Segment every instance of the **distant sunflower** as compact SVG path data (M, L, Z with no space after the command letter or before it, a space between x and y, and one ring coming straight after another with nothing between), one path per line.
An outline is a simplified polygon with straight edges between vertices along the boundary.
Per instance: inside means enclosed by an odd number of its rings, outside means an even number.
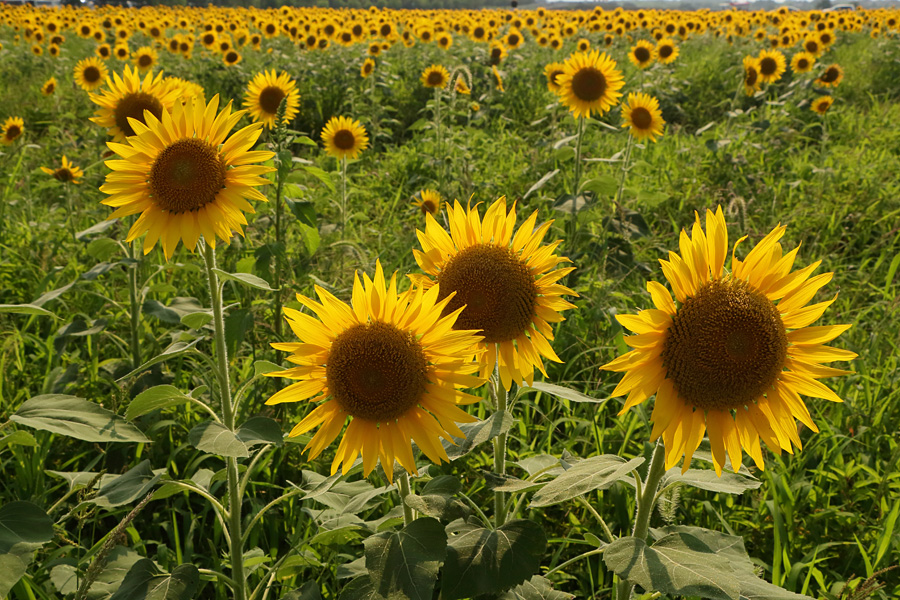
M471 95L471 90L462 75L459 75L456 80L454 87L455 93L462 95Z
M227 66L233 66L241 62L242 58L241 54L236 50L232 49L223 53L222 57L223 63Z
M747 96L751 96L761 89L761 84L759 59L751 56L746 56L743 60L743 79L744 89Z
M576 44L576 47L579 52L587 52L591 47L590 41L584 38L580 38Z
M825 115L832 105L834 100L831 95L824 95L819 97L812 102L810 106L811 110L821 115Z
M436 39L439 47L444 50L449 50L453 43L453 39L452 35L448 32L443 32L438 35Z
M41 170L45 173L52 176L59 181L65 183L70 182L74 184L80 184L83 176L83 171L77 166L69 162L66 156L63 155L60 168L54 169L42 166Z
M132 56L133 62L139 71L139 72L144 73L148 71L156 65L158 61L158 54L155 49L148 46L144 46L135 51Z
M323 130L321 135L327 153L338 160L346 158L354 159L368 147L369 140L365 129L358 120L352 120L346 117L338 116L330 119Z
M629 52L629 60L636 66L641 69L645 69L651 66L656 57L657 50L655 45L645 40L640 40L633 46Z
M11 144L23 134L25 129L23 119L16 117L8 117L4 123L2 129L2 137L0 137L0 143L7 145Z
M363 63L361 67L360 72L361 77L366 78L370 76L374 71L376 64L374 60L368 57Z
M564 64L564 72L556 78L561 88L559 93L562 103L567 106L577 119L583 117L589 118L593 111L602 115L616 105L622 94L618 90L624 86L624 80L621 73L616 67L616 62L605 53L601 54L597 49L586 53L576 53L567 58Z
M626 104L622 108L623 128L628 127L635 139L641 140L648 139L653 142L662 135L665 122L662 117L658 100L650 95L631 92L628 96Z
M669 64L676 60L680 52L677 43L673 40L669 38L664 38L657 41L656 50L657 60L662 64Z
M724 271L729 237L721 207L714 213L707 211L705 233L697 216L690 239L684 230L681 234L681 255L670 251L668 260L660 261L678 305L664 286L651 280L647 285L655 308L615 317L623 326L637 334L625 337L625 343L633 349L601 368L625 373L611 397L628 395L621 415L656 393L651 440L663 435L667 470L685 456L682 471L688 470L692 456L707 432L716 471L720 475L728 454L735 472L740 468L743 448L761 470L764 466L760 437L775 453L801 446L795 418L814 431L818 430L799 394L841 402L841 398L817 379L849 373L821 365L827 361L855 359L855 353L823 345L847 330L849 325L807 327L821 316L834 299L808 306L817 291L831 280L832 272L809 278L821 261L791 273L798 248L784 255L779 241L787 228L778 225L741 261L732 252L731 273Z
M814 55L806 51L802 51L797 53L792 57L791 66L792 71L796 73L805 73L810 71L815 64L816 59Z
M262 124L254 123L227 137L246 111L232 112L231 103L218 113L219 98L217 94L207 105L197 96L184 103L176 102L171 113L164 109L161 120L148 114L146 125L132 119L129 123L136 133L123 144L112 142L106 144L121 158L105 162L111 171L100 190L110 196L101 203L116 208L109 219L141 213L129 231L126 241L130 242L146 232L143 247L145 255L160 241L167 259L172 257L180 240L193 252L201 234L210 246L215 247L217 237L228 243L235 231L243 235L242 226L246 224L244 213L255 213L247 198L265 202L267 198L254 188L270 183L260 176L274 169L257 164L273 158L274 152L251 150L260 135Z
M547 86L548 90L555 93L559 92L561 88L558 79L560 75L564 72L564 63L554 62L544 66L544 74L547 80Z
M296 83L287 72L283 71L277 75L274 70L257 73L249 84L244 101L244 106L255 121L260 121L268 128L275 127L278 109L282 101L285 100L286 108L284 118L286 123L291 122L297 114L300 101L300 96Z
M112 53L112 49L109 44L103 44L97 46L95 50L95 55L103 60L111 59Z
M297 300L317 316L284 307L286 320L301 342L271 344L275 349L292 353L288 360L298 366L267 375L299 380L273 395L266 403L317 402L317 406L290 431L291 438L321 426L305 448L311 461L337 438L349 416L350 420L332 461L331 472L348 472L358 456L362 456L365 477L380 463L391 481L395 459L408 473L418 473L411 441L435 464L450 460L440 440L465 436L456 424L477 421L458 406L477 402L481 399L458 389L481 386L486 380L475 375L480 365L473 361L473 349L480 339L475 331L453 329L459 326L459 311L446 311L453 298L442 294L437 285L426 292L419 288L398 295L396 272L387 284L379 261L373 278L355 275L351 303L346 304L319 286L315 286L319 301L297 294Z
M31 51L33 55L38 56L42 56L44 51L43 48L40 44L33 44L31 47Z
M555 268L569 260L554 253L561 240L545 245L541 243L553 221L536 226L538 212L534 212L514 234L516 218L515 205L508 212L505 198L500 198L489 207L483 219L479 218L477 207L466 210L458 202L446 208L450 231L449 235L431 214L426 214L426 231L416 231L423 251L413 250L416 261L425 274L410 276L414 283L426 289L439 283L441 301L456 293L444 309L444 315L463 309L455 325L460 329L480 330L485 339L477 347L483 351L481 376L487 377L498 364L501 383L508 391L512 382L532 384L535 367L545 375L542 356L554 362L561 362L547 340L553 340L552 323L563 321L561 312L575 307L562 297L578 295L558 282L575 268Z
M816 85L824 87L837 87L843 79L844 75L843 69L837 64L832 64L825 70L819 78L814 81Z
M101 86L107 78L108 74L107 68L101 60L95 57L89 57L78 62L74 69L74 77L77 84L83 89L87 91L92 91Z
M435 88L444 89L447 85L450 79L450 75L447 69L441 65L434 64L425 69L421 76L421 81L426 88Z
M504 41L506 47L513 50L519 48L524 42L524 37L522 33L517 29L513 28L508 32L503 41Z
M490 45L488 61L490 65L495 66L500 64L507 56L507 51L501 42L494 40Z
M824 48L815 35L811 35L806 37L802 44L803 50L811 54L816 57L820 56L823 52Z
M127 45L116 45L113 50L113 54L118 60L122 61L127 60L130 55L130 51Z
M773 83L779 80L786 70L786 60L783 54L777 50L762 50L759 54L758 58L759 64L759 74L761 82L765 84Z
M417 195L412 204L420 209L423 214L429 214L434 215L439 213L441 208L442 200L440 193L434 190L426 189L420 191Z
M42 85L41 89L41 93L46 96L49 96L54 94L58 86L57 80L53 76Z
M145 110L160 120L164 110L170 110L180 95L180 90L169 85L162 77L162 72L157 73L155 77L152 72L148 72L142 79L137 69L132 70L127 64L121 77L116 72L107 81L107 88L100 93L90 95L91 101L100 107L91 121L107 129L114 142L124 142L127 137L135 135L136 131L131 125L132 120L146 125Z

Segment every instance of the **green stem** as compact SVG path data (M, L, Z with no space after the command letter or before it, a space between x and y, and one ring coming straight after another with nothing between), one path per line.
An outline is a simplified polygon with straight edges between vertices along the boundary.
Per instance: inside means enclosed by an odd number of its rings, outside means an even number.
M139 289L139 272L141 257L140 259L137 247L137 241L128 246L130 258L137 261L129 266L130 319L131 349L133 369L137 369L142 364L141 359L140 340L139 335L140 313L141 307L138 301L140 296Z
M215 272L216 264L215 251L208 243L204 243L204 256L213 311L213 319L215 330L216 356L218 369L217 376L223 415L223 423L230 431L235 431L235 415L233 409L230 386L230 380L223 311L222 288ZM229 500L228 518L233 587L233 600L244 600L246 581L243 568L243 546L240 484L236 457L226 457L226 475Z
M506 466L507 433L505 432L494 438L494 470L501 478L505 476ZM495 376L491 380L491 393L495 400L496 414L501 415L507 410L507 391L503 386L499 376L499 351L498 354L498 365L495 371ZM507 507L504 492L498 491L494 493L495 515L495 526L499 528L505 524L507 516Z
M414 519L413 509L406 504L405 500L411 493L409 477L408 473L404 472L398 479L398 492L400 497L400 501L403 508L404 524L406 526L410 525Z

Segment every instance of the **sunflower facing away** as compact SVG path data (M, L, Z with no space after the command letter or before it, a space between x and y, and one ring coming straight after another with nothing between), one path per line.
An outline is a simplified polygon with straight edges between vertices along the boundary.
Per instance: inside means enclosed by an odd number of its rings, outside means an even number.
M655 394L651 440L662 435L666 451L666 469L672 468L684 454L683 472L689 468L691 457L707 432L716 470L720 474L728 454L735 472L740 468L743 448L761 470L764 466L760 437L775 453L801 446L795 418L814 431L818 430L799 394L838 402L842 399L817 379L849 373L822 365L827 362L852 360L856 353L824 345L851 327L847 325L809 327L835 299L807 306L818 290L831 280L832 272L809 277L822 261L791 272L799 247L785 254L779 242L787 227L777 226L740 261L732 251L731 273L724 271L729 237L721 207L714 213L707 211L705 233L697 216L690 239L684 230L680 238L681 255L672 252L660 263L678 304L663 285L653 281L646 284L655 307L632 315L617 315L617 320L636 335L625 336L625 343L634 349L605 365L601 369L626 373L611 396L628 396L621 414Z
M78 62L74 69L74 77L77 84L83 89L87 91L92 91L101 86L108 76L108 71L106 66L99 58L93 57L89 57Z
M746 56L743 60L743 83L746 96L751 96L761 89L761 79L759 69L759 59L751 56Z
M622 108L623 127L630 127L630 133L638 140L648 139L653 142L662 135L665 122L662 117L658 100L648 94L631 92L628 96L626 104Z
M477 346L483 350L481 375L486 378L498 364L501 382L508 391L512 382L532 384L535 367L545 375L542 357L561 363L548 341L553 339L552 323L563 321L561 312L575 307L561 296L578 296L575 292L557 283L575 268L555 268L569 259L553 254L561 240L545 245L541 243L553 221L536 226L537 210L513 233L516 220L515 205L507 213L506 200L502 196L488 208L483 219L479 218L477 207L465 209L457 201L453 207L446 206L450 233L444 230L431 214L427 214L425 232L416 231L423 251L413 250L416 261L425 274L409 276L426 290L439 283L441 301L456 293L443 311L446 315L464 308L456 323L457 328L479 330L485 338Z
M561 89L557 78L564 72L564 63L554 62L546 65L544 68L544 74L547 80L547 86L549 91L556 93Z
M340 116L331 118L323 129L321 136L324 143L326 152L331 156L339 160L346 158L354 159L368 147L369 139L365 129L358 120L352 120L346 117Z
M758 56L759 66L759 74L761 82L767 84L776 82L781 78L786 69L786 60L783 54L777 50L762 50Z
M429 214L434 215L439 213L440 211L442 200L440 193L434 190L428 189L420 191L417 195L418 197L413 200L412 204L420 209L423 214Z
M83 173L82 169L68 161L67 157L63 155L60 168L54 169L42 166L41 170L45 173L52 176L59 181L65 183L70 182L74 184L80 184Z
M433 463L449 460L439 438L465 437L455 423L477 420L457 406L481 400L458 389L482 386L485 380L475 375L479 368L473 349L480 339L475 331L455 329L461 309L447 311L453 296L442 297L437 285L426 291L419 287L398 295L396 272L387 284L379 261L373 278L355 276L350 306L316 285L319 302L297 294L297 300L319 318L285 307L287 322L301 341L297 343L273 343L275 349L292 353L288 360L298 366L268 375L299 380L272 396L266 404L293 402L320 402L290 432L291 438L321 426L305 448L312 461L341 433L348 416L350 420L333 460L331 472L348 471L361 454L365 476L373 470L378 460L392 481L394 459L409 473L418 473L410 442L414 442Z
M611 109L622 95L618 90L624 86L624 80L620 71L616 70L616 62L605 53L601 54L597 49L586 53L575 53L565 61L563 73L556 78L561 88L559 94L562 102L578 118L589 118L592 112L603 114Z
M447 85L450 79L450 75L446 68L441 65L434 64L424 70L421 76L421 80L424 86L430 88L435 88L444 89Z
M163 110L171 110L173 105L180 95L180 90L162 79L162 72L157 73L155 77L152 72L148 72L142 79L137 69L132 70L129 66L125 66L122 76L114 72L111 78L107 78L107 87L98 94L90 94L91 100L100 107L91 121L107 129L115 142L124 142L126 138L136 134L130 123L130 119L145 124L144 115L146 110L158 120L162 117Z
M244 101L244 108L248 110L254 120L264 123L267 128L271 128L276 125L277 111L283 99L286 103L284 120L286 124L292 121L298 112L300 97L296 82L290 78L289 74L283 71L278 76L273 70L258 73L249 84Z
M816 57L808 52L802 51L797 53L792 57L791 66L792 71L796 73L805 73L810 71L815 64Z
M24 133L24 120L18 117L8 117L3 125L2 132L2 137L0 137L0 143L6 145L10 145Z
M832 64L825 70L819 78L814 81L816 85L824 87L837 87L842 81L844 74L843 69L837 64Z
M54 94L57 88L57 81L55 77L51 77L42 85L41 89L41 93L45 96L49 96Z
M143 248L146 255L160 240L167 259L171 258L180 239L193 252L201 234L210 246L215 247L217 237L229 243L234 230L243 235L242 226L247 223L243 213L256 212L246 199L266 201L265 197L254 187L270 183L261 176L274 169L256 164L273 158L274 152L251 151L261 132L261 124L251 124L225 139L246 111L232 112L231 103L217 114L219 99L217 94L207 106L198 96L186 103L176 102L171 113L164 109L161 120L145 112L146 125L132 118L129 122L136 134L128 139L126 144L108 142L108 146L122 159L106 161L106 165L112 170L100 190L110 196L101 203L116 208L109 219L141 213L126 236L128 243L146 232Z
M815 112L821 115L825 115L832 105L834 100L831 95L824 95L814 100L811 104L810 108Z
M656 46L645 40L639 40L631 49L628 55L630 61L636 66L641 69L645 69L651 66L656 57Z

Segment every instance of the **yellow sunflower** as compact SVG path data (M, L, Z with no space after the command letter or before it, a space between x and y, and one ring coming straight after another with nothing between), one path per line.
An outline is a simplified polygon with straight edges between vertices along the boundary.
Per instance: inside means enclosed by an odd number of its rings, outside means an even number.
M396 272L387 284L379 261L373 278L355 276L350 306L316 285L319 302L297 294L297 300L319 318L285 307L286 320L301 342L271 344L276 349L292 353L288 360L298 366L268 375L299 380L272 396L266 404L293 402L320 402L289 433L295 437L321 426L306 446L311 461L339 436L347 418L351 417L332 462L332 475L341 468L345 474L361 454L365 476L373 470L378 460L392 481L395 458L407 472L418 473L410 442L414 441L431 462L450 461L439 439L465 436L455 423L477 420L457 406L477 402L481 399L458 389L481 386L486 380L475 375L480 365L473 361L473 349L481 339L474 330L456 330L460 310L446 311L453 296L442 297L437 285L427 291L417 288L398 295Z
M652 65L653 62L656 58L657 50L655 45L645 40L639 40L631 49L628 56L630 61L636 66L641 69L645 69Z
M253 119L263 123L268 128L274 128L279 106L284 99L286 105L284 118L286 124L291 122L297 114L300 100L300 96L296 82L284 71L277 75L274 70L269 71L265 71L257 74L249 84L244 101L244 108L248 110Z
M369 140L365 129L358 120L352 120L347 117L340 116L331 118L324 128L321 135L327 154L337 159L342 159L346 158L355 159L360 153L368 148Z
M53 95L57 89L58 83L55 77L51 77L42 85L41 89L41 93L46 96Z
M544 74L547 80L547 86L549 91L556 93L561 89L557 78L564 72L564 63L554 62L545 66L544 70Z
M135 51L132 56L135 67L142 73L144 73L151 69L158 61L158 54L155 49L148 46L144 46Z
M625 343L634 349L605 365L601 369L626 373L611 396L628 396L621 414L656 394L652 417L651 440L663 436L666 452L666 469L672 468L685 455L682 471L688 470L691 458L707 431L717 474L721 474L727 453L736 472L741 464L743 448L761 470L764 466L760 437L775 453L801 446L794 418L816 432L817 428L799 394L840 402L839 396L817 379L849 373L821 365L836 360L852 360L857 354L824 345L848 329L849 325L809 327L835 299L808 306L818 290L832 279L832 272L809 277L822 261L791 273L799 247L785 254L779 241L787 228L778 225L740 261L732 251L731 273L724 271L729 236L721 206L715 214L707 210L705 233L697 216L690 239L684 230L680 239L681 255L669 251L669 259L660 261L677 303L663 285L653 281L646 284L655 307L632 315L617 315L617 320L636 335L625 337Z
M815 80L816 85L824 87L837 87L843 79L844 75L843 69L837 64L832 64L824 71L820 77Z
M508 54L506 49L502 43L496 40L491 42L488 60L489 64L493 66L498 65L506 58Z
M23 119L16 117L8 117L3 125L2 132L2 137L0 137L0 143L7 145L11 144L23 134L25 129Z
M114 72L112 77L107 79L107 88L98 94L90 94L90 99L99 106L96 116L92 117L91 121L107 129L115 142L124 142L126 138L136 133L130 123L131 119L146 125L145 110L159 120L164 110L171 110L180 93L178 89L169 85L162 77L162 71L153 76L152 71L147 73L142 80L137 68L133 70L126 64L122 76Z
M769 84L778 81L782 76L786 70L786 60L783 54L777 50L762 50L758 56L759 66L759 75L761 83Z
M241 54L236 50L232 49L223 53L222 57L223 63L227 66L233 66L241 62L242 58Z
M575 307L562 296L578 294L557 283L575 268L555 268L569 259L553 254L561 240L545 245L541 243L553 221L537 226L537 210L513 233L516 220L515 205L507 213L506 198L500 198L490 206L481 221L477 208L464 209L458 202L446 208L451 233L444 230L431 214L426 214L425 232L416 231L423 251L414 250L415 260L426 274L410 276L416 284L427 289L436 284L440 286L442 300L456 293L444 310L445 314L463 309L457 321L457 328L480 330L485 339L477 345L484 353L481 360L483 377L489 376L497 364L502 385L508 390L512 382L532 384L535 367L546 375L541 357L561 363L548 341L553 339L552 323L564 321L560 312Z
M758 58L750 56L746 56L743 60L743 67L744 73L743 77L744 89L747 96L751 96L757 92L761 87L760 67Z
M792 57L791 66L792 71L796 73L805 73L810 71L815 64L816 58L813 54L805 51L802 51L797 53Z
M118 60L123 61L129 57L130 53L129 47L124 44L122 45L116 45L113 50L113 54Z
M419 196L412 201L413 206L419 207L423 214L429 214L434 215L439 213L442 202L442 198L439 192L430 189L420 190L417 196Z
M111 171L100 190L110 196L101 203L116 208L109 218L141 213L128 233L128 243L146 232L143 248L146 255L160 240L167 258L171 258L180 240L193 252L201 234L210 246L215 247L217 237L229 244L234 230L243 235L242 226L247 223L243 213L256 212L245 198L266 202L266 198L254 187L270 183L261 176L274 169L256 164L273 158L274 152L251 150L261 133L262 125L255 122L225 139L246 111L232 112L231 103L217 114L219 99L217 94L207 106L198 96L185 103L176 102L171 113L164 109L161 120L145 112L146 124L133 119L128 122L137 135L129 138L126 144L111 142L107 144L121 159L105 162Z
M665 123L662 116L658 101L655 97L642 93L631 92L628 96L626 104L622 107L623 128L628 127L632 136L639 140L648 139L654 143L658 136L662 136Z
M444 89L447 85L450 79L450 75L447 69L441 65L434 64L424 70L421 76L421 81L425 87Z
M459 75L455 83L454 87L455 93L463 95L471 95L471 89L466 82L463 76Z
M831 95L824 95L814 100L811 104L810 108L815 112L821 115L825 115L832 105L834 100Z
M83 89L87 91L92 91L101 86L108 76L108 71L106 66L99 58L93 57L89 57L78 62L74 69L74 77L77 84Z
M360 75L364 78L368 78L374 71L376 65L375 61L371 58L367 58L363 63L360 70Z
M42 166L41 170L45 173L52 176L59 181L66 183L70 182L74 184L80 184L83 173L82 169L68 161L67 157L63 155L60 168L54 169Z
M618 90L625 86L621 72L616 69L616 62L605 53L601 54L597 49L586 53L577 52L565 60L563 73L556 78L561 88L559 92L562 103L569 108L576 118L584 117L589 118L593 111L602 115L616 105L622 94Z
M657 60L662 64L670 64L676 60L680 52L679 48L675 41L669 38L664 38L657 41L656 50Z

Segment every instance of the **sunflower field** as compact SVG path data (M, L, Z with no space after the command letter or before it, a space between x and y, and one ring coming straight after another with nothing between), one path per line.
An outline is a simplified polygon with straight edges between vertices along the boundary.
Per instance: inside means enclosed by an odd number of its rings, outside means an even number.
M178 7L50 8L0 4L0 598L27 600L605 599L854 600L900 597L900 10L560 10L522 8L470 10Z

